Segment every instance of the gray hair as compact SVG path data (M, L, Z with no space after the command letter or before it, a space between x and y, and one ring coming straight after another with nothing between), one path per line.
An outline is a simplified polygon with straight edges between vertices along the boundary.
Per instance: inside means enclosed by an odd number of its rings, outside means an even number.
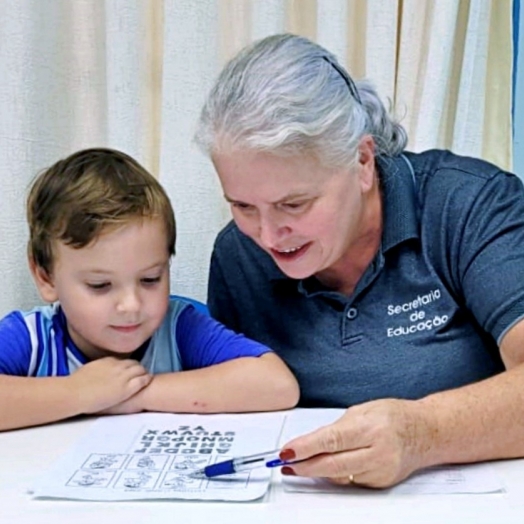
M333 54L306 38L289 34L281 34L262 39L245 48L224 67L209 95L200 115L195 141L206 154L233 149L247 149L265 151L284 156L293 156L307 152L316 156L323 165L335 167L350 165L356 161L358 144L365 134L374 137L376 154L391 156L399 155L406 148L407 136L403 127L391 118L370 82L363 80L355 84Z

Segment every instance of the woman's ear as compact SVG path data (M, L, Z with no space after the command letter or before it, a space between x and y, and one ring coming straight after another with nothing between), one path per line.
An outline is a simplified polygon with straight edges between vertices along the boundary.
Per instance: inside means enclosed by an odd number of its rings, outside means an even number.
M32 257L29 257L29 267L36 286L41 297L45 302L52 303L58 300L58 298L52 276L49 272L37 264Z
M364 193L369 191L373 186L376 179L375 156L375 144L371 135L364 135L361 140L358 147L358 159L359 177L362 190Z

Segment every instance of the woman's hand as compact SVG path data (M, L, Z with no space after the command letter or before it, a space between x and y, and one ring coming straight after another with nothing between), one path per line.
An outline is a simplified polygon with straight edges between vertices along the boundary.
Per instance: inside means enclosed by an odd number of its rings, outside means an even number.
M338 484L348 484L352 483L373 488L383 488L397 484L415 471L425 466L424 461L425 450L431 445L431 433L426 415L422 406L416 401L387 399L369 402L349 408L343 416L333 423L306 435L294 439L285 445L280 456L283 460L302 461L283 468L281 473L311 477L324 477Z

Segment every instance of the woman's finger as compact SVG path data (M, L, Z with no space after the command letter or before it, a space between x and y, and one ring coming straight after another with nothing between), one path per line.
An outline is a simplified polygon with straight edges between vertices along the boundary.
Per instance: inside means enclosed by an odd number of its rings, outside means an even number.
M284 455L286 460L294 456L294 460L304 460L322 454L330 454L348 450L358 449L365 446L359 444L358 437L358 424L352 425L350 421L346 420L347 415L334 423L320 428L312 432L296 438L290 441L283 446Z
M350 475L357 476L368 472L370 465L373 461L370 450L367 448L362 449L331 454L323 454L315 456L307 460L289 465L283 473L290 472L287 468L291 468L295 475L307 477L322 477L336 479L347 479Z

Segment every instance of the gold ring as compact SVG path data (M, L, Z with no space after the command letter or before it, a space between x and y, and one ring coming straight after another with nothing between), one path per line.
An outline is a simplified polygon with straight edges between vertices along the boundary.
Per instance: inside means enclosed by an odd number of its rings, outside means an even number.
M351 474L348 476L349 484L353 484L354 482L354 476L355 475Z

